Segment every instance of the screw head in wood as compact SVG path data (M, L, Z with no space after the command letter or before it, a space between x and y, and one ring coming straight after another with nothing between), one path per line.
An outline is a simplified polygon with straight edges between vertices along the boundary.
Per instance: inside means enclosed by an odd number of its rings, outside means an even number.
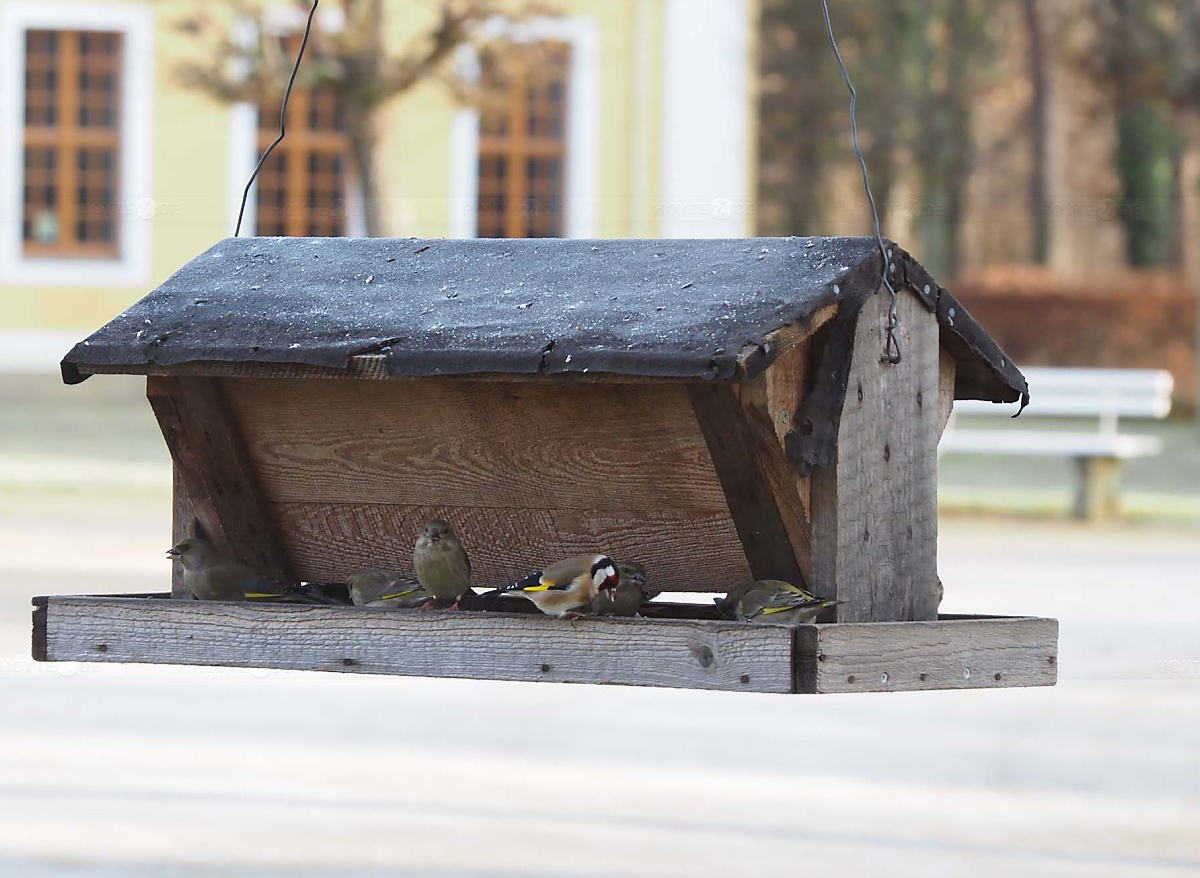
M995 673L994 676L994 680L999 681L1003 678L1001 673Z
M543 663L541 666L541 673L547 673L552 669L550 664Z
M855 675L848 675L847 680L848 683L853 683L857 680L856 679Z
M889 675L886 671L881 674L880 680L881 684L887 684L889 680Z
M923 682L927 680L927 674L922 672L919 676L919 680Z
M750 681L750 677L748 674L744 674L739 677L741 684L748 684Z
M971 670L968 668L964 668L962 675L965 680L970 679L971 675Z

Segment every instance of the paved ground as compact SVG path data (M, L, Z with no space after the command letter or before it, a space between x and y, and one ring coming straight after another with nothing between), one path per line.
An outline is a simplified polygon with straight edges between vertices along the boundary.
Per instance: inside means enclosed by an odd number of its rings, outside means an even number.
M21 383L0 384L0 780L0 878L375 878L379 876L842 876L1154 878L1200 874L1200 529L1128 527L1103 532L1044 522L944 520L940 550L949 612L1041 613L1061 618L1061 684L1054 689L823 697L794 697L161 667L34 664L27 659L31 594L161 590L167 578L168 506L166 457L134 383L89 381L80 388L48 388L31 395Z
M793 697L204 669L34 664L28 661L28 596L43 592L161 589L164 580L165 510L155 502L123 501L102 510L61 499L0 511L0 878L116 878L450 876L685 876L840 875L1127 878L1200 875L1200 544L1195 532L1128 530L1095 533L1066 526L952 523L943 528L942 553L948 611L1042 612L1062 619L1061 684L1055 689L828 697Z

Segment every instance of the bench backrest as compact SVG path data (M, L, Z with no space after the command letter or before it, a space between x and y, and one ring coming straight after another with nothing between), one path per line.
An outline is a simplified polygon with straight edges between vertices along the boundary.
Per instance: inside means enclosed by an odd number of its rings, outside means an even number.
M1170 413L1173 378L1170 373L1163 370L1051 368L1030 368L1023 370L1029 384L1031 401L1022 416L1095 417L1114 420L1119 417L1164 418ZM1018 408L1017 404L1005 405L963 400L955 403L954 412L972 416L981 415L1011 416Z

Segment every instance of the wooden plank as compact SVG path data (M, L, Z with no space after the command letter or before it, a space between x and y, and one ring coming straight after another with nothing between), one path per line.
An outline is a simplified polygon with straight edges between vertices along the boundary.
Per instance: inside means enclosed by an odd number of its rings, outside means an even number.
M216 379L192 378L148 378L147 394L185 489L194 516L205 536L232 556L264 574L284 581L290 579L286 558L267 507L258 488L252 464L242 444L237 423L229 409Z
M784 693L794 691L793 648L794 628L726 622L592 618L570 621L529 614L389 610L68 596L46 598L44 660L129 662L271 668L525 681L592 683Z
M766 385L767 409L780 444L786 449L786 437L802 404L807 388L811 370L810 362L814 353L814 347L810 342L795 347L779 357L763 375ZM810 520L810 478L796 474L796 485L805 513L806 521Z
M811 693L884 692L947 689L1052 686L1057 680L1058 621L1038 618L967 618L922 622L876 623L800 626L797 630L797 692Z
M178 466L173 464L172 493L172 543L177 544L187 538L203 535ZM180 599L191 599L192 595L184 582L182 564L172 563L171 596Z
M738 375L743 379L756 377L763 369L764 364L773 364L806 342L820 329L835 317L841 304L835 303L824 307L796 323L786 325L768 334L762 344L749 345L738 357Z
M365 504L287 503L272 505L271 515L278 521L286 543L287 553L300 579L315 581L343 581L350 572L374 566L411 572L412 544L427 519L439 516L453 522L471 558L475 584L488 587L509 583L550 562L586 552L607 552L616 559L645 562L652 586L663 590L725 592L731 583L746 580L751 573L735 528L727 512L706 514L635 509L611 511Z
M957 363L953 357L944 347L939 350L938 402L938 423L937 434L939 438L943 435L952 413L955 396L955 388Z
M348 502L593 510L726 510L725 498L686 394L680 386L576 386L569 393L550 385L481 383L462 379L429 379L418 382L391 383L232 379L224 385L266 497L275 502Z
M790 538L785 518L793 511L780 506L773 492L771 475L757 452L762 443L755 441L755 434L774 433L769 423L751 427L734 388L727 385L689 385L688 390L696 416L705 439L752 575L756 579L778 579L795 583L806 581Z
M812 477L813 587L818 594L845 601L837 610L838 622L922 621L936 619L939 599L936 563L936 461L939 340L937 321L916 294L901 289L897 304L903 360L897 365L882 363L889 298L884 292L869 298L859 316L846 395L840 422L836 464L831 468L816 468Z

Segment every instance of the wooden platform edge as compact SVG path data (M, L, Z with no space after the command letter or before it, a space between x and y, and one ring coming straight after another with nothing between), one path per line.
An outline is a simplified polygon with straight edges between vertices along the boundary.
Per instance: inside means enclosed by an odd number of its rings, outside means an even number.
M289 605L179 601L159 596L52 596L33 599L33 658L38 661L76 661L244 667L524 681L567 682L772 693L822 694L1055 685L1057 678L1057 620L1032 617L944 616L935 622L849 623L795 627L681 619L584 618L575 622L517 613L399 611Z
M797 692L822 694L1052 686L1057 683L1058 620L1045 618L952 616L920 622L852 623L798 627L796 643Z
M35 627L41 625L40 660L170 664L265 668L521 681L543 681L778 693L792 693L794 685L794 629L781 626L675 619L584 618L573 622L544 616L512 613L405 611L276 604L254 604L89 596L50 596L35 611Z

